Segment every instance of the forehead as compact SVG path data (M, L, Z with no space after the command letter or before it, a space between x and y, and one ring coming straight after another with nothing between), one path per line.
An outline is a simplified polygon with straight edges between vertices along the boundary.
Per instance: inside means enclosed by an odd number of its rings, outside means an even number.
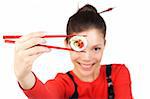
M96 29L89 29L89 30L78 33L77 35L86 35L86 37L88 41L88 45L92 45L103 44L104 42L104 37L103 33L99 31Z

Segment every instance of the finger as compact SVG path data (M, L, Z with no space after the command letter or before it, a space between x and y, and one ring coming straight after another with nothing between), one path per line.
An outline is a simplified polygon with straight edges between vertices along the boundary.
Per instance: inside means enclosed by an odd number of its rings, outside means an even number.
M30 62L32 65L33 63L38 57L42 55L42 53L37 53L39 54L35 54L31 56L29 56Z
M36 46L34 47L33 47L24 51L25 54L29 56L36 55L37 54L41 54L39 53L43 54L42 53L51 51L51 49L44 47L40 46Z
M37 54L31 56L28 56L24 58L22 63L24 64L23 67L19 67L21 66L17 67L21 69L22 68L25 70L28 68L29 71L31 67L32 69L33 62L41 55L43 54L41 53Z
M31 33L30 33L21 37L18 39L17 39L16 43L19 43L17 42L21 43L27 41L32 38L41 37L45 36L45 33L43 32L33 32Z
M22 50L23 48L25 50L30 48L34 46L39 44L43 44L47 42L46 41L44 38L33 38L25 42L20 46Z

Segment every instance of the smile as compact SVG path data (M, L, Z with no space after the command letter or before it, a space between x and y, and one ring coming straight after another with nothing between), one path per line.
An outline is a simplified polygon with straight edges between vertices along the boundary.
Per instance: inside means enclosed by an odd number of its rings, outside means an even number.
M82 69L87 71L92 69L92 68L95 63L90 64L86 64L78 62L79 65Z

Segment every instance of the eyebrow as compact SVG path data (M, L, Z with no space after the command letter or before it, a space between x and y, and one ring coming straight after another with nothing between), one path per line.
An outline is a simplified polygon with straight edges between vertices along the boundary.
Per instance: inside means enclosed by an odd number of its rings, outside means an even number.
M92 48L96 47L97 46L101 46L103 44L95 44L97 45L93 45Z

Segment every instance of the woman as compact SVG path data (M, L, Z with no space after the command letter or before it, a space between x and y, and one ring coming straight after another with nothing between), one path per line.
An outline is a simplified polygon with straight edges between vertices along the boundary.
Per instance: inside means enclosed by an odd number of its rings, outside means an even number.
M80 51L70 51L70 57L74 65L74 69L70 71L65 74L61 73L58 73L54 80L48 80L44 85L31 70L32 68L33 61L43 53L51 51L47 47L37 46L34 45L46 43L44 39L43 40L44 33L40 32L32 33L22 37L16 42L15 53L15 61L14 68L16 76L20 86L26 95L30 99L78 99L132 99L131 86L131 82L129 72L127 68L126 68L124 64L120 64L100 65L106 41L105 39L106 31L106 25L103 19L92 5L88 5L88 4L78 10L75 14L70 17L67 26L67 35L73 34L77 35L82 36L84 35L87 40L87 46L84 50ZM66 47L71 48L70 42L71 38L66 38L65 43Z

